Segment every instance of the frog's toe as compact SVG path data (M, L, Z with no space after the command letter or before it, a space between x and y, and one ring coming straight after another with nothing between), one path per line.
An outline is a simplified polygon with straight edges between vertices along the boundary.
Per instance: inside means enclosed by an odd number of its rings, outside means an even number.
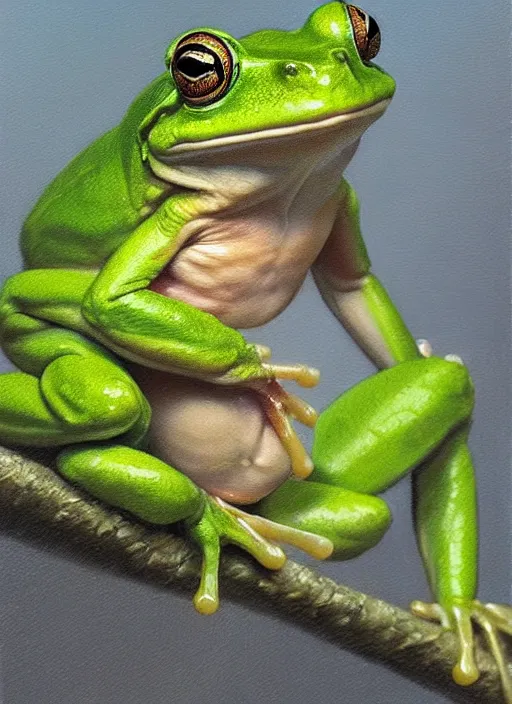
M433 356L433 349L431 343L427 339L419 338L421 339L416 339L416 343L418 350L422 356L422 357L427 358Z
M455 631L459 644L459 657L452 671L453 678L456 683L463 686L470 686L480 677L474 654L474 629L473 622L477 623L482 629L487 639L491 652L499 671L505 700L508 704L512 704L512 681L510 677L506 658L500 641L499 632L512 635L512 608L506 605L492 604L483 604L475 599L463 604L454 605L450 608L443 608L439 604L414 601L410 606L412 613L417 616L429 620L439 621L443 627Z
M486 603L486 604L480 606L494 623L497 629L511 636L512 636L512 607L505 604Z
M450 626L449 622L445 615L444 611L440 605L436 603L429 603L417 600L410 603L410 611L416 616L425 620L440 622L442 626L449 628Z
M462 359L459 355L455 354L448 354L443 357L447 361L456 363L461 365L464 366L464 363Z
M265 345L259 344L255 344L255 348L258 355L261 361L267 361L271 358L272 352L271 353L271 348Z
M308 477L314 469L312 461L294 429L290 421L290 416L311 427L316 423L317 417L316 411L308 404L285 390L276 380L269 380L252 388L259 394L263 408L269 421L290 458L293 475L303 479Z
M473 617L481 627L487 639L489 647L497 665L500 674L505 701L509 704L512 704L512 680L506 656L504 652L500 638L500 632L510 636L512 635L512 609L509 605L488 603L484 605L475 600L474 607Z
M285 365L281 364L271 364L265 363L262 365L265 370L268 378L287 380L293 381L303 388L310 388L316 386L320 379L320 371L317 369L308 365L302 364Z
M421 338L416 340L416 345L418 350L422 357L428 358L434 355L432 344L426 339ZM462 358L456 354L448 354L443 357L447 361L454 362L459 364L464 365Z
M221 551L221 545L226 542L234 544L249 552L260 564L269 569L278 569L283 566L287 557L280 547L268 541L263 537L241 517L227 510L228 505L219 500L207 497L204 509L200 518L189 522L189 530L192 537L201 547L203 555L200 584L193 601L197 611L203 614L211 614L215 612L219 605L218 575Z
M273 521L258 515L247 513L226 503L220 499L216 498L214 500L229 513L237 518L253 533L261 539L268 545L267 539L271 541L281 542L296 547L317 559L325 559L331 556L334 548L332 540L317 534ZM264 564L256 555L255 556L260 562ZM272 568L272 565L264 565ZM283 566L279 564L277 568Z

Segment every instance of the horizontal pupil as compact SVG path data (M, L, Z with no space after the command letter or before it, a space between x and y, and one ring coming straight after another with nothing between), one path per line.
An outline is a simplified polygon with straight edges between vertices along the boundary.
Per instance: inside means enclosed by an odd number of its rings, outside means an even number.
M214 66L209 62L200 60L191 56L186 56L179 59L178 64L178 68L182 73L191 78L196 79L206 75L206 74L215 72Z

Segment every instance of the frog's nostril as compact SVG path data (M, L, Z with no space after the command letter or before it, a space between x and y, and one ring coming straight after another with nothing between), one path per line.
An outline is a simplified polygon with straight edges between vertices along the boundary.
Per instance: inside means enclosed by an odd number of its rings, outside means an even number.
M342 50L338 50L334 52L333 51L333 56L337 61L341 63L345 63L347 59L346 60L346 55L344 51Z
M286 75L291 76L295 76L297 75L299 71L298 66L294 63L287 63L284 68L284 71Z

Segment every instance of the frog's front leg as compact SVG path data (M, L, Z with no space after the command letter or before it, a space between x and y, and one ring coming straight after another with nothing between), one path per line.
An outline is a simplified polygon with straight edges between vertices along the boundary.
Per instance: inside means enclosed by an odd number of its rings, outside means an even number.
M415 467L415 519L419 545L437 605L428 605L415 602L412 610L423 617L436 618L457 634L461 653L453 671L454 680L467 686L478 678L478 670L474 661L472 618L484 628L502 676L504 689L510 694L510 685L497 633L512 631L512 620L509 608L495 605L482 606L475 598L477 575L477 530L474 472L466 442L473 401L473 387L466 368L459 363L431 357L399 364L356 385L331 404L320 416L316 426L313 453L315 468L310 481L299 483L290 481L261 502L261 512L265 517L329 537L334 543L334 556L343 559L374 545L387 527L384 507L367 503L378 498L364 495L380 493ZM343 502L342 491L347 493Z
M176 195L165 201L159 209L139 226L127 240L109 259L84 297L81 313L88 326L87 334L91 335L123 357L147 367L180 374L222 385L240 384L255 389L260 396L268 417L290 456L294 473L303 478L312 471L312 463L291 425L289 416L309 425L314 425L317 416L311 407L285 391L276 380L290 379L305 387L315 385L319 378L318 371L304 365L275 365L269 362L267 349L247 343L241 334L223 323L214 316L183 301L167 297L152 289L155 281L187 241L189 224L207 212L209 199L193 195Z

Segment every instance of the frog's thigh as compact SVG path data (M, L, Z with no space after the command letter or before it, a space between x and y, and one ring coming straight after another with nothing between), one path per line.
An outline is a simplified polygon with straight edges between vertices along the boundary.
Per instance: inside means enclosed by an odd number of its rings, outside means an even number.
M305 482L289 481L260 503L259 510L264 517L331 538L335 548L333 557L340 559L350 558L377 544L392 520L387 506L381 498L371 495L387 488L439 446L452 430L470 417L473 398L472 385L466 369L460 364L435 358L402 363L365 380L342 395L321 414L316 426L313 456L315 467L310 480Z
M130 442L136 443L146 431L149 418L149 407L141 392L127 373L98 346L90 342L77 333L56 327L17 313L16 326L17 337L10 331L10 356L19 367L28 369L33 373L17 372L0 375L0 440L8 443L36 446L54 446L76 442L107 439L130 431Z
M110 505L129 511L143 520L157 524L170 524L190 517L198 513L204 501L201 493L191 480L158 459L144 452L122 445L107 444L95 446L88 444L68 448L59 454L57 465L59 472L70 481L79 485L97 498Z
M312 480L360 492L375 494L387 488L432 453L454 429L469 419L473 405L473 388L467 369L460 363L433 357L402 363L365 380L349 390L335 401L321 414L316 427L313 451L314 471L311 476Z
M95 279L95 272L91 271L56 269L35 269L21 272L7 279L0 290L0 332L2 339L2 346L10 358L19 366L17 359L12 359L16 352L16 342L25 338L26 332L33 333L32 329L26 331L22 316L57 324L65 328L78 330L92 336L92 331L83 318L81 311L82 302L85 294ZM32 373L31 369L23 368L23 370Z

